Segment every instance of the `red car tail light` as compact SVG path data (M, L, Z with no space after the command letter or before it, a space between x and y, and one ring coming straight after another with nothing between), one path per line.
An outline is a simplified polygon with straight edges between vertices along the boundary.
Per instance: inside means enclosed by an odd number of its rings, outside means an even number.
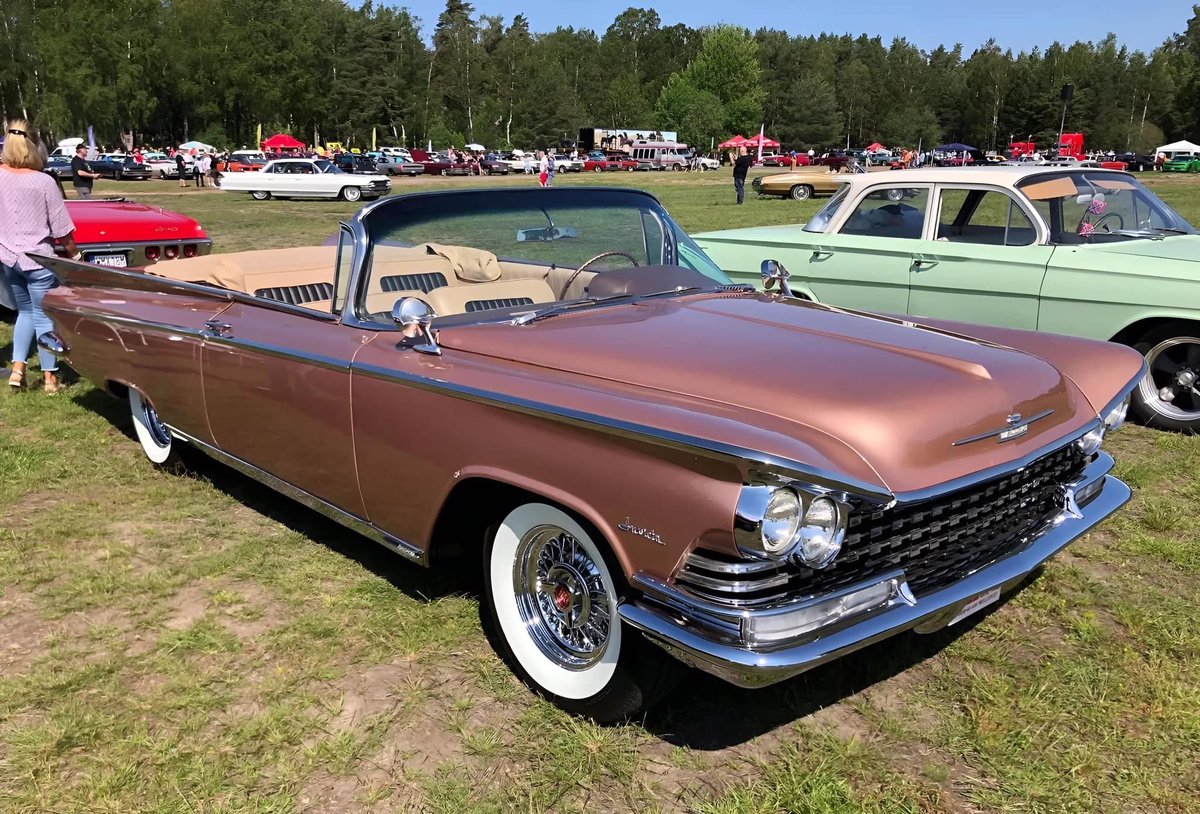
M197 256L198 252L198 246L195 244L186 244L183 248L183 256L189 258Z
M147 246L145 249L145 255L146 259L153 262L158 260L161 254L161 249L157 246Z
M179 246L169 245L164 248L164 254L167 259L174 259L178 257L179 253Z

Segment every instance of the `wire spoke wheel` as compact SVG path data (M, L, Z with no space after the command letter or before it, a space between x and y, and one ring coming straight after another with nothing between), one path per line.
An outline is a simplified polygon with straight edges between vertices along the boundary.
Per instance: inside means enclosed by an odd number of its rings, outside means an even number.
M556 526L540 526L525 534L518 546L513 575L518 610L529 635L543 654L568 670L581 670L592 666L604 655L612 625L608 594L601 571L592 557L571 534Z

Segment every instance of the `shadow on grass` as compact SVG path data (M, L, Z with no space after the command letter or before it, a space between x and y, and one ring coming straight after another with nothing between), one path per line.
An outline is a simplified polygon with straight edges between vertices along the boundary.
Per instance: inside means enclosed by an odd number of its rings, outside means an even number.
M185 474L205 481L234 500L351 560L412 598L426 602L452 595L476 595L476 584L462 574L464 569L428 569L410 562L380 545L202 453L185 445L183 449ZM92 389L75 399L80 406L94 412L107 420L134 443L140 443L135 436L127 403L109 396L97 389Z
M732 747L803 718L904 672L936 654L1000 607L1003 602L961 623L931 634L902 634L781 683L757 690L739 688L696 670L686 670L678 688L640 722L648 732L671 744L705 752ZM446 567L427 569L412 563L318 513L187 446L186 467L190 475L201 478L236 501L347 558L416 600L426 602L452 595L479 596L478 580L471 576L475 569ZM93 389L75 399L80 405L101 415L137 444L126 403ZM1020 592L1033 580L1031 576L1005 599Z
M1015 589L1005 595L1004 601L955 625L930 634L903 633L778 684L759 689L743 689L698 671L693 671L668 700L652 711L643 723L647 730L668 743L699 751L718 750L738 745L807 716L896 676L937 654L955 640L968 632L1028 586L1040 573L1040 567Z

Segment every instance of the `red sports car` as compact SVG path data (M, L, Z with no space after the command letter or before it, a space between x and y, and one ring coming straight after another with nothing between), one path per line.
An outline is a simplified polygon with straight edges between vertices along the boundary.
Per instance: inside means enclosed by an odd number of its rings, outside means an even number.
M198 222L184 215L122 198L109 199L67 200L66 206L76 228L75 239L85 261L119 267L146 267L165 260L210 254L212 242Z
M789 167L793 166L793 156L785 154L778 154L763 157L762 165L766 166ZM795 157L795 166L808 166L811 162L807 154L797 154Z
M584 171L594 172L617 171L623 170L631 172L637 169L637 162L624 155L619 156L607 155L599 151L593 151L584 157Z

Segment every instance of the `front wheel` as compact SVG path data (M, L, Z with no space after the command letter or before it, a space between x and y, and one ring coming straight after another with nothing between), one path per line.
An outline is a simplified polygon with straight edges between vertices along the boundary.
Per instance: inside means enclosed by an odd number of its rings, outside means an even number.
M350 202L356 202L362 199L362 191L360 187L348 186L342 189L340 195L343 200Z
M662 685L667 659L638 637L625 640L619 616L617 584L597 542L582 524L562 510L543 503L526 503L510 511L485 545L483 610L487 627L502 658L531 688L568 712L584 715L602 722L626 719L653 702Z
M809 199L813 193L813 187L806 185L796 185L790 189L790 197L794 200L800 201Z
M257 190L250 193L252 198L259 201L263 201L267 200L272 196L269 192L261 190Z
M1131 399L1131 408L1135 416L1145 425L1190 434L1200 434L1200 332L1193 326L1177 323L1148 332L1134 347L1145 355L1149 372L1134 390Z

